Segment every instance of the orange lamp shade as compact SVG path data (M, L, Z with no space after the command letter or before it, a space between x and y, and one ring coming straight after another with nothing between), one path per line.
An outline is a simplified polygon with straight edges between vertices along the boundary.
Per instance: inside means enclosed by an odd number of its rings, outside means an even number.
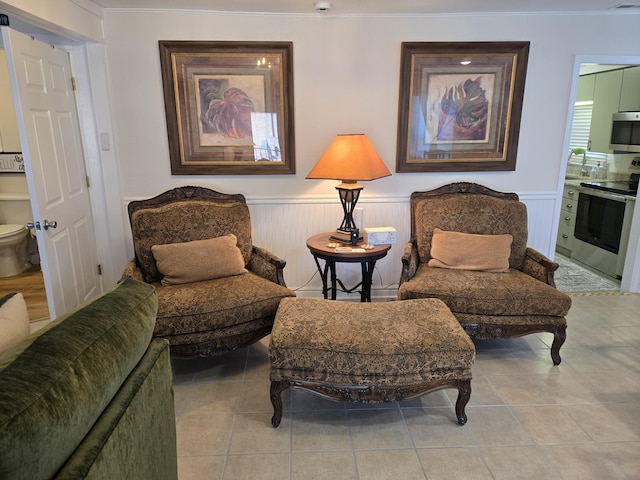
M392 175L364 134L338 134L306 177L308 179L333 179L349 182L368 181Z

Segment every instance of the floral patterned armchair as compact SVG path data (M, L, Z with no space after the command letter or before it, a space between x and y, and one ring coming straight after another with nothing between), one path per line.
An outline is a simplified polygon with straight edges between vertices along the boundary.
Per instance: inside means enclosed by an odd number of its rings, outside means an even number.
M218 354L251 344L270 333L281 298L296 296L294 292L286 287L283 276L285 262L266 250L252 245L250 215L244 196L240 194L224 194L206 188L189 186L172 189L150 199L130 202L128 209L134 246L135 258L126 266L124 275L153 284L157 290L159 304L154 336L168 338L172 356L181 357L206 356ZM181 269L181 280L168 283L169 273L164 263L160 267L158 246L173 248L163 260L171 262L172 274ZM234 236L233 247L237 257L229 254L229 250L217 250L208 243L211 239ZM240 267L229 275L228 265L237 260ZM210 273L222 265L221 276Z
M402 271L398 296L399 300L433 297L443 300L470 336L481 338L511 338L538 332L552 332L551 358L556 366L561 362L559 351L566 338L566 315L571 305L571 297L555 289L554 272L559 266L527 245L527 209L515 193L502 193L477 184L462 182L448 185L429 191L411 193L411 239L404 249ZM438 265L432 259L434 234L438 230L482 236L512 236L512 242L505 258L506 265L502 273L462 268L435 268L428 265Z

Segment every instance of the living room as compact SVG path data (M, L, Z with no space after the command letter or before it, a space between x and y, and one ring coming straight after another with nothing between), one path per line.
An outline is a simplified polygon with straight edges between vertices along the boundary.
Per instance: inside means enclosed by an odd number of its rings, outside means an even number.
M341 133L365 133L393 175L366 183L358 205L363 208L363 226L396 228L397 242L377 265L372 295L381 298L396 297L403 247L410 235L409 194L460 181L479 183L501 191L517 192L529 211L529 245L553 258L566 161L567 124L575 87L577 65L588 60L639 64L637 14L631 11L567 12L468 12L425 14L340 14L338 0L333 11L320 13L310 1L305 12L294 13L221 11L204 8L102 8L86 0L62 1L54 13L41 2L26 6L21 1L0 1L0 11L51 30L59 39L65 34L72 39L70 49L76 61L79 90L91 90L92 101L79 106L92 119L82 126L90 132L85 138L93 138L87 169L99 193L93 201L100 264L104 266L102 282L105 291L117 281L134 251L125 208L130 202L151 197L180 185L200 185L225 193L244 193L251 210L253 241L288 261L284 273L287 284L301 296L320 297L322 288L312 256L304 243L309 236L337 228L342 215L335 188L337 181L305 178L335 136ZM172 175L158 44L160 40L292 41L295 139L295 173L282 175ZM401 43L406 42L468 42L529 41L530 45L515 171L484 171L397 173L396 160ZM197 385L197 389L245 388L231 383L239 378L269 387L256 376L264 371L265 347L261 344L233 355L243 366L231 369L236 377L214 387ZM483 381L486 373L500 376L500 359L519 355L500 344L497 352L478 376L487 395L496 386ZM185 365L178 380L189 384L219 375L226 367L209 365L197 373ZM546 346L517 361L539 370L551 367ZM191 407L188 388L178 387L176 399L185 411ZM355 266L342 271L346 283L357 283L361 271ZM365 454L375 458L377 446L368 442L363 434L358 440L371 447ZM450 399L445 394L435 400L436 405L450 407ZM602 311L618 301L609 298L598 300ZM629 291L640 292L640 280L634 276ZM379 414L396 419L402 414L396 410ZM109 141L108 149L98 141L103 132ZM339 416L359 416L341 409ZM620 317L633 322L627 309ZM589 312L589 307L575 309L582 315ZM183 426L183 434L195 432L188 426ZM424 429L423 446L430 444Z
M566 159L565 142L577 57L619 56L632 63L635 15L629 12L524 14L520 13L445 15L339 15L337 3L333 12L319 13L310 4L308 13L285 14L153 9L84 9L75 37L91 40L76 57L87 56L91 69L76 71L78 90L89 87L94 98L94 133L82 138L96 138L96 130L110 139L109 150L92 144L87 170L99 194L92 198L104 285L114 284L133 253L125 207L132 200L148 198L179 185L202 185L221 192L246 194L252 215L254 239L289 262L286 277L289 286L311 290L310 295L317 294L321 285L317 277L307 284L316 269L304 243L311 235L336 228L342 215L333 181L306 180L305 176L338 133L365 133L393 175L366 184L358 205L364 209L364 227L390 226L397 230L399 246L409 238L408 194L457 181L473 181L499 190L517 192L528 207L531 245L549 256L553 254ZM293 72L295 143L295 175L171 175L158 47L159 40L293 41ZM514 172L445 172L399 173L395 172L401 42L414 41L505 41L531 41L523 102L516 166ZM372 294L388 297L397 282L400 248L392 248L387 258L376 266L380 276ZM72 30L74 9L66 3L67 19L62 8L52 20L63 31ZM639 291L635 278L630 291ZM49 15L36 9L34 15Z

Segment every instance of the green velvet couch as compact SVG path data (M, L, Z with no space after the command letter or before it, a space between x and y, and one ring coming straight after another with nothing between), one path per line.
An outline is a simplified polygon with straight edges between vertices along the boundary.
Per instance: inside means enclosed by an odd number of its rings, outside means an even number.
M171 367L167 340L152 337L157 309L157 297L154 287L128 278L108 292L52 322L0 357L0 478L4 480L25 479L177 479L176 431Z

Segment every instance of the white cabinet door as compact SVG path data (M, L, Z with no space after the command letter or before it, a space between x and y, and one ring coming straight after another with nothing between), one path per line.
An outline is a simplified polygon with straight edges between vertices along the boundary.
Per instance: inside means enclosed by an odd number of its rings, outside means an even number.
M616 70L597 74L595 82L593 110L590 134L590 150L594 152L611 153L609 148L613 113L618 112L620 93L622 82L622 70Z
M596 74L591 74L589 75L584 75L579 77L578 83L578 87L576 95L576 101L593 101L594 95L595 82Z
M626 111L640 111L640 67L632 67L623 70L622 86L621 90L619 107L619 111L623 112Z

